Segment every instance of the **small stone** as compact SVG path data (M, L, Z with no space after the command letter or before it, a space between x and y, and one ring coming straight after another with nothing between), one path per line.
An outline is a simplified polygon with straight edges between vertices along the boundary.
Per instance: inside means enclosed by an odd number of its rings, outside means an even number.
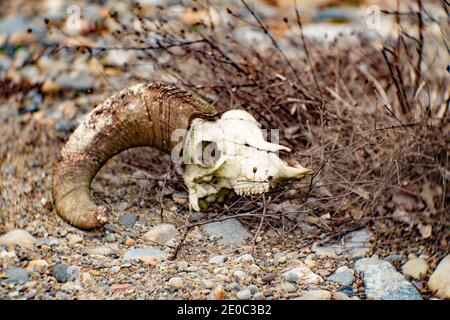
M171 224L161 224L154 227L145 234L144 233L144 238L148 240L157 242L158 243L165 243L174 238L178 235L178 232L175 226Z
M265 297L263 293L259 292L257 292L253 297L254 300L265 300Z
M237 258L237 262L244 263L252 263L254 262L254 258L251 254L247 253L242 255Z
M428 282L428 286L431 291L435 293L436 296L442 299L450 299L450 255L447 255L438 265L432 274Z
M112 273L116 273L119 272L121 268L118 266L112 266L114 267L110 267L112 268L110 269Z
M119 217L119 224L123 227L130 228L134 226L137 221L139 217L137 214L133 213L128 213Z
M125 243L124 241L125 246L130 247L134 245L135 244L135 240L134 240L130 238L126 238Z
M324 290L319 289L315 290L312 290L303 292L301 297L295 299L300 300L330 300L332 296L331 293L331 292Z
M25 230L19 229L15 229L1 236L0 237L0 245L17 245L23 248L27 248L28 249L32 248L37 241L30 233Z
M59 283L65 282L68 280L69 276L68 271L67 273L68 266L64 264L58 264L53 267L53 276Z
M354 266L356 271L362 275L365 285L365 292L367 297L370 298L380 300L421 300L422 298L420 294L414 286L409 282L389 263L380 259L375 255L369 258L364 258L356 261Z
M223 255L216 255L218 256L214 256L209 259L209 263L212 264L220 264L224 263L227 259L227 256Z
M74 235L72 234L66 237L68 237L68 243L71 245L75 244L80 243L83 241L83 237L82 237L78 235Z
M284 282L286 283L282 283L280 287L281 289L282 290L288 293L291 293L296 291L297 290L295 286L294 284L293 286L293 284L289 282Z
M265 283L269 283L273 281L275 279L275 275L271 273L269 273L265 275L261 278L261 281Z
M25 269L18 267L13 267L15 268L10 268L5 270L5 273L7 278L7 282L9 282L17 284L23 284L27 282L29 278L29 274Z
M118 291L123 292L129 290L132 286L131 284L125 283L111 284L111 289L114 291Z
M310 268L313 268L317 266L317 262L316 261L312 259L307 257L304 261L305 265Z
M147 256L143 256L138 259L151 267L155 267L157 264L156 260L152 257Z
M329 276L331 272L325 269L318 269L320 270L316 270L315 273L323 277L325 277Z
M236 295L239 300L247 300L251 298L252 296L252 294L249 288L245 288L239 291L238 291Z
M259 290L257 286L255 285L249 285L247 288L249 289L252 295L257 294L255 293L259 292Z
M247 268L250 274L254 276L258 274L261 270L261 269L258 265L254 264L252 264Z
M345 267L338 268L334 274L327 278L328 280L339 283L343 286L348 286L352 285L355 279L353 273L348 267L344 266Z
M224 221L216 222L209 223L203 226L203 230L206 235L210 237L216 237L220 238L219 242L227 246L232 245L237 245L242 244L245 240L251 236L251 235L242 225L237 219L229 219Z
M214 290L212 294L212 298L215 300L224 300L226 296L226 293L223 286L222 285L218 285Z
M82 272L84 273L81 273L80 280L83 285L89 285L93 283L95 283L94 282L90 273L86 272Z
M300 281L305 284L318 284L323 282L323 279L319 276L311 271L306 265L302 264L299 265L299 266L284 273L283 275L286 281L296 283Z
M159 249L155 248L131 248L133 249L128 249L125 253L122 259L123 263L128 263L132 261L136 261L141 259L143 257L148 257L156 259L162 259L166 257L167 253Z
M180 289L184 288L184 282L182 278L178 277L171 277L168 282L169 286L171 286Z
M235 272L234 270L233 276L234 280L238 283L239 283L244 280L245 276L246 278L246 273L240 270L236 270Z
M212 280L208 279L204 279L203 278L202 283L205 287L205 288L210 289L212 289L216 287L216 282Z
M405 263L402 268L402 271L404 275L409 276L413 278L418 280L422 279L425 274L426 276L426 274L428 270L428 264L426 260L422 258L414 258Z
M49 266L47 261L42 259L37 259L39 260L33 260L29 262L27 268L32 269L35 267L40 268Z

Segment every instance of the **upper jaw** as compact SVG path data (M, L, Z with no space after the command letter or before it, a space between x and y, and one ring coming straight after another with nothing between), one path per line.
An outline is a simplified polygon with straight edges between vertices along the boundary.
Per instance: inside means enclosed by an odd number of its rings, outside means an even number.
M261 194L269 191L270 189L270 183L268 182L238 182L233 188L236 194L240 196L245 195L252 195Z

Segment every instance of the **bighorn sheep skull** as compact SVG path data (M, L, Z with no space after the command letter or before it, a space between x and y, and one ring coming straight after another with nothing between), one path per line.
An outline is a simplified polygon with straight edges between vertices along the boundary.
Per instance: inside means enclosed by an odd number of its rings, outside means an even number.
M259 124L248 112L237 110L228 111L218 118L216 110L206 102L186 91L172 85L162 84L141 84L123 90L96 107L73 133L62 150L54 167L52 191L56 210L65 221L81 229L91 229L100 227L107 223L110 209L104 206L97 206L93 201L90 194L91 183L100 168L113 156L129 148L145 146L151 146L173 155L179 142L172 135L178 128L188 131L183 142L183 160L191 158L195 161L185 163L184 181L189 189L190 203L195 210L200 210L201 204L220 200L226 190L233 189L238 195L267 192L271 185L271 181L298 178L312 174L311 170L298 166L290 167L276 155L279 150L291 151L286 147L264 141ZM196 157L199 149L203 155L212 149L216 151L213 157Z
M221 118L215 121L209 121L202 119L194 119L188 134L184 151L183 161L187 163L184 175L184 181L189 190L189 198L191 206L196 211L200 211L199 199L204 198L203 205L207 206L206 202L214 202L223 194L222 189L232 189L239 195L259 194L269 191L271 187L271 181L279 181L289 179L297 179L312 174L312 170L304 168L299 165L295 167L289 166L279 158L276 152L283 150L290 152L290 149L284 146L266 141L258 123L249 113L241 110L231 110L224 113Z

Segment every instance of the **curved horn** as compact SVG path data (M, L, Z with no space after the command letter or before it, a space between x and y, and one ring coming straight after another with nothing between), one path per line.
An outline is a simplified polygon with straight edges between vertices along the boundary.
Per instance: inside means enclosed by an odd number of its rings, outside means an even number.
M53 198L57 212L64 220L72 225L81 229L93 229L108 223L109 208L95 205L90 195L91 183L99 169L113 156L131 147L152 146L168 153L177 142L171 140L172 131L179 128L187 129L192 119L196 117L211 117L216 114L216 110L206 102L190 93L171 85L159 84L141 84L124 90L108 99L94 109L73 133L59 155L53 174Z

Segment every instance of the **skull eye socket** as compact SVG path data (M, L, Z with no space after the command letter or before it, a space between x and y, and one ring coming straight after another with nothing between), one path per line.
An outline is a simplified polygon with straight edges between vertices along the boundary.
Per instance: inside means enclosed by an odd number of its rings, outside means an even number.
M210 141L204 140L206 141L202 141L201 146L202 154L201 161L202 165L210 167L215 165L221 157L221 153L216 143L212 141Z

